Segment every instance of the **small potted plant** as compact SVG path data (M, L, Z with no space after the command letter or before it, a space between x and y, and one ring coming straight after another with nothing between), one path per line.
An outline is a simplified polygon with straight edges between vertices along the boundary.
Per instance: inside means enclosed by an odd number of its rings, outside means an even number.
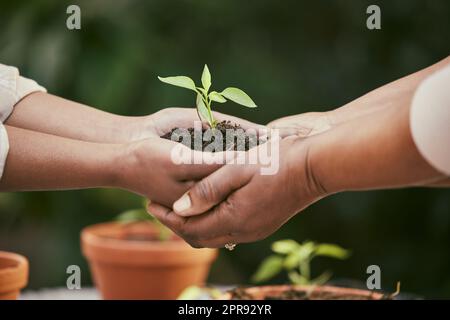
M311 270L311 261L317 257L328 257L342 260L347 258L350 254L349 251L333 244L320 244L310 241L306 241L301 244L293 240L283 240L272 243L272 250L274 254L266 258L261 264L252 278L253 283L259 283L267 281L283 271L286 272L291 284L283 285L272 285L233 289L221 297L221 299L281 300L376 300L393 298L398 292L391 295L384 295L378 292L349 288L336 287L324 285L331 278L331 273L327 271L313 278Z
M25 287L28 281L28 260L24 257L18 254L4 251L0 251L0 300L14 300L18 298L21 289Z
M85 228L81 234L82 251L89 263L94 283L104 299L174 299L187 287L193 285L203 285L207 277L211 265L217 256L217 249L194 249L151 216L142 208L125 212L117 217L117 221L93 225Z
M257 106L254 102L243 90L233 87L228 87L220 92L211 90L212 78L208 67L205 63L201 78L202 86L197 86L191 78L184 76L158 77L159 80L165 83L187 89L193 91L196 96L196 108L199 119L203 124L201 130L194 128L174 128L169 132L162 136L162 138L184 143L181 135L176 132L181 129L187 130L191 136L189 148L204 152L209 144L214 142L218 133L223 137L231 132L236 137L232 139L222 139L222 147L220 151L231 150L239 150L246 151L257 145L261 142L256 132L245 132L239 124L232 123L229 121L217 121L214 117L212 110L212 102L223 103L229 100L249 108L256 108ZM194 142L196 138L200 138L202 143L196 144ZM243 141L242 146L238 145L237 141ZM206 134L209 130L211 134Z

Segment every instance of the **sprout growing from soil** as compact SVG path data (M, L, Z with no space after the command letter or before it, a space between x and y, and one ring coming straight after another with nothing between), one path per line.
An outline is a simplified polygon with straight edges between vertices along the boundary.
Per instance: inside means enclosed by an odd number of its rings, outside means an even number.
M208 123L211 128L215 128L217 123L213 116L211 106L212 102L225 103L227 99L246 107L253 108L257 107L253 101L243 90L233 87L229 87L220 92L214 91L210 91L211 85L211 75L208 66L205 64L201 78L202 87L198 87L192 79L186 76L157 77L159 80L165 83L184 88L194 91L196 94L196 102L197 112L200 120Z
M325 272L315 278L312 278L311 267L311 262L315 257L324 256L342 260L348 258L350 252L335 244L320 244L310 241L306 241L301 244L293 240L281 240L272 243L272 251L276 253L268 257L262 262L257 271L252 277L252 281L256 283L264 282L272 278L281 272L286 271L289 279L292 284L305 285L319 285L323 284L329 280L331 276L330 272Z

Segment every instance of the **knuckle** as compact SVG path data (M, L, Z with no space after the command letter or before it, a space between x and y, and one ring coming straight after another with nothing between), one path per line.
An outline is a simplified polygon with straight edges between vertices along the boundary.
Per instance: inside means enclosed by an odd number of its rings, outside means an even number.
M236 208L235 204L231 201L227 200L226 199L220 207L220 215L222 219L228 221L233 230L238 229L242 226L242 217L239 217L237 211L236 213Z
M183 224L178 230L178 231L180 235L184 240L190 244L193 243L198 243L200 239L200 237L195 233L194 233L186 227L186 224Z
M172 225L179 235L186 239L187 238L191 238L191 236L186 227L186 221L183 219L176 219L176 220L172 222Z
M195 191L196 189L196 194L200 201L202 201L208 203L213 202L216 198L216 194L215 189L209 181L208 179L202 179L196 186Z

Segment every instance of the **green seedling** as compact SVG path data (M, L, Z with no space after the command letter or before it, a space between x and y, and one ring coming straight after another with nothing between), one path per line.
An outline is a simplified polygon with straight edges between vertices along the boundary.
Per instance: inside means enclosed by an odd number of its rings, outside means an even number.
M196 94L196 106L198 115L201 121L207 122L211 128L215 128L217 123L213 116L211 106L212 102L225 103L227 99L246 107L253 108L257 107L253 101L243 90L233 87L229 87L220 92L214 91L210 91L212 82L211 81L211 75L207 65L205 64L201 78L202 87L196 86L195 82L190 77L184 76L158 77L159 80L165 83L184 88L194 91Z
M319 285L323 284L329 280L331 276L330 272L325 272L315 278L312 278L311 269L311 262L315 257L324 256L342 260L348 258L351 252L333 244L320 244L310 241L306 241L301 244L293 240L281 240L273 243L271 248L275 254L268 257L262 262L257 271L252 277L252 281L256 283L264 282L272 278L283 271L287 272L288 278L292 284L307 285Z

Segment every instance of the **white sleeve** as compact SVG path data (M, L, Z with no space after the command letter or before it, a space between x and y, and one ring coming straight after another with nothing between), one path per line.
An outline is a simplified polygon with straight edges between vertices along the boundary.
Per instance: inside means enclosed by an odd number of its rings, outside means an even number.
M426 160L435 168L446 175L450 175L450 65L449 65L430 76L421 83L414 96L412 102L410 116L410 126L413 139L419 151Z
M24 97L29 94L36 91L41 91L46 92L46 89L40 86L34 81L20 76L17 68L0 64L0 179L1 179L5 165L9 147L7 133L4 126L2 124L9 116L12 113L14 105Z
M9 148L9 144L6 130L2 123L0 121L0 179L1 179L6 161L6 159L8 152Z

